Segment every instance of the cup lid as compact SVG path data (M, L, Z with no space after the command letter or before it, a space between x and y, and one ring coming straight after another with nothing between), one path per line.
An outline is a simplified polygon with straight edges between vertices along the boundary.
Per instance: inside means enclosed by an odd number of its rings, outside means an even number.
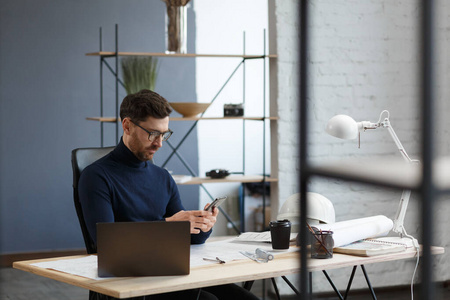
M287 219L282 220L272 221L268 224L273 227L278 226L291 226L291 222Z

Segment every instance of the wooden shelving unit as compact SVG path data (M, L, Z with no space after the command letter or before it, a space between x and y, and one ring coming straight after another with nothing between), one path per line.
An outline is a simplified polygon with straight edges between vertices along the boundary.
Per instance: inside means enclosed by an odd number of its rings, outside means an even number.
M245 66L246 60L262 60L264 69L264 79L262 85L263 92L262 103L262 116L226 117L221 116L213 117L203 117L203 113L198 117L192 117L188 118L180 117L171 117L170 121L194 121L181 141L178 145L173 146L170 141L166 142L172 150L166 161L162 163L161 167L165 167L168 161L176 154L188 171L193 176L191 180L178 184L183 185L188 185L199 184L212 199L212 197L203 184L212 183L226 183L235 182L239 183L262 182L271 182L276 183L278 180L269 176L266 172L265 163L265 138L266 140L265 126L267 121L277 121L278 117L270 116L266 116L266 98L265 94L266 84L266 59L274 59L278 56L274 54L266 54L265 43L265 31L264 34L264 48L262 54L196 54L192 53L182 54L170 54L154 52L122 52L118 50L118 27L116 24L115 43L115 51L104 51L100 47L100 51L87 53L85 55L87 56L100 58L100 84L101 88L100 93L100 116L94 117L88 117L85 119L99 122L101 127L101 146L103 146L103 125L106 123L115 124L116 142L118 141L120 120L118 112L119 103L118 90L120 85L124 85L119 76L119 57L134 56L146 56L170 58L205 58L224 59L233 58L241 60L238 65L225 82L215 97L211 101L212 104L231 78L240 67ZM262 170L262 175L249 175L245 174L245 154L244 152L242 176L235 176L231 175L224 179L215 179L200 177L197 176L189 165L177 152L178 149L197 124L198 121L213 121L216 120L239 120L245 123L247 121L258 121L262 123L262 130L263 140L262 145L263 153ZM103 116L103 66L106 66L115 77L115 116ZM106 61L114 58L115 66L113 67ZM265 193L263 193L263 208L265 208L266 204ZM241 231L245 231L244 224L241 219ZM245 142L245 126L243 126L243 138ZM100 28L100 45L102 45L102 37ZM233 223L225 213L224 214L229 222ZM265 218L265 209L263 209L263 220ZM245 78L243 87L245 95ZM238 233L241 232L232 224ZM245 77L245 67L244 69L244 79ZM245 34L244 36L244 45L245 43ZM245 96L243 102L245 103Z

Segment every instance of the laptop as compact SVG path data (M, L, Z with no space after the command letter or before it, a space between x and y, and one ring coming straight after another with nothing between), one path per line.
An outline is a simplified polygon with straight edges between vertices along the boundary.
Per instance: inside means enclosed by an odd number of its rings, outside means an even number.
M164 276L171 275L187 275L190 271L190 225L189 221L173 222L155 221L157 222L132 222L98 223L97 228L98 277L107 277Z

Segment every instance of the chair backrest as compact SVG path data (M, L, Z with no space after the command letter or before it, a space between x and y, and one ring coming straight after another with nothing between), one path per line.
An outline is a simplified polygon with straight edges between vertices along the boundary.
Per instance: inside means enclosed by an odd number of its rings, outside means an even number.
M86 248L88 254L97 253L96 249L95 244L90 236L86 226L79 197L78 190L78 184L81 172L89 165L107 154L112 151L116 147L107 147L103 148L82 148L74 149L71 155L73 174L73 188L74 202L78 218L82 232Z

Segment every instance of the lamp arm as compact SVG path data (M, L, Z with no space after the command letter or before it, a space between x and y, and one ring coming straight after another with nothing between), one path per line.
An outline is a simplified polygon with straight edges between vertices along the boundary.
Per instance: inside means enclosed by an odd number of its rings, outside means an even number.
M383 122L378 121L377 123L373 123L368 121L364 121L360 122L357 123L359 132L360 131L364 131L368 129L376 129L381 127L387 129L395 143L400 153L405 160L409 163L416 162L416 161L411 159L406 152L406 151L403 146L395 132L390 123L389 118L385 118Z
M407 236L408 235L404 226L404 221L411 194L411 190L403 190L401 197L395 217L393 221L393 227L392 231L400 234L400 237ZM409 157L407 153L395 132L390 123L389 118L385 118L383 122L380 123L380 127L387 128L399 151L403 158L409 163L418 163L418 160L413 160Z
M399 204L395 217L393 221L393 227L392 231L400 234L401 237L406 236L407 236L407 233L404 227L404 221L406 214L406 212L410 197L411 193L411 190L403 190Z
M381 127L387 128L387 129L395 143L400 153L405 160L410 163L414 162L408 155L402 144L398 138L394 130L390 124L389 118L388 120L387 118L381 123Z

